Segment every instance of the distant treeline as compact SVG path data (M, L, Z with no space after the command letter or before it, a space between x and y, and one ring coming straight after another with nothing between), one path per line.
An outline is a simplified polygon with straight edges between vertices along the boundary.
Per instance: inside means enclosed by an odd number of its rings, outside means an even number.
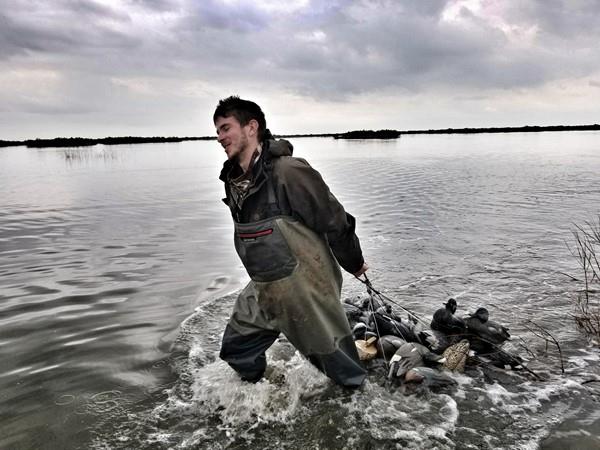
M335 135L334 136L335 139L395 139L399 137L401 133L400 131L387 129L377 130L378 131L370 130L362 130L352 131Z
M191 140L207 140L216 139L213 137L143 137L126 136L122 137L107 137L98 139L77 137L71 138L64 138L62 137L50 139L40 139L20 141L8 141L0 140L0 147L13 146L24 146L32 148L57 147L76 147L91 146L99 144L110 145L130 144L153 143L158 143L179 142Z
M395 139L402 135L417 134L464 134L487 133L533 132L554 131L572 131L595 130L600 130L600 125L595 124L591 125L577 125L569 126L565 125L551 126L533 126L511 127L466 128L429 129L427 130L406 130L402 131L396 130L360 130L337 134L332 135L336 139Z
M591 125L567 125L545 126L500 127L478 128L456 128L400 131L387 129L379 130L358 130L341 133L299 134L275 135L279 137L287 138L302 137L332 137L336 139L396 139L402 135L419 134L465 134L488 133L532 132L555 131L578 131L593 130L600 131L600 124ZM56 147L71 147L92 146L98 144L110 145L176 142L200 140L215 140L215 136L191 137L142 137L127 136L123 137L108 137L96 139L79 137L71 138L38 139L19 141L0 140L0 147L15 146L24 146L33 148Z
M596 130L600 130L600 124L594 124L592 125L576 125L538 126L506 127L474 128L454 128L440 129L418 130L413 130L401 131L401 134L462 134L485 133L498 133L521 132L533 132L556 131L573 131Z

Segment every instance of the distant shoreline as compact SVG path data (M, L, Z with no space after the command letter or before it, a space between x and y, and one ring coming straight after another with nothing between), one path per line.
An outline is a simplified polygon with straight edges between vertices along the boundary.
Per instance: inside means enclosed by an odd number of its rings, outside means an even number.
M600 131L600 124L591 125L568 125L546 126L498 127L474 128L457 128L414 130L358 130L341 133L297 134L275 135L280 138L317 137L329 137L337 139L395 139L403 135L430 134L470 134L493 133L534 132L563 131ZM125 137L85 138L78 137L72 138L34 139L19 141L0 140L0 147L19 146L25 146L29 148L66 147L78 147L91 146L99 144L108 145L138 144L147 143L167 143L200 140L215 140L216 136L188 137L145 137L125 136Z
M558 131L589 131L591 130L600 131L600 124L593 124L591 125L578 125L536 126L506 127L471 128L453 128L433 130L416 130L402 131L401 134L464 134L487 133L499 133L522 132L535 132Z
M125 136L123 137L87 138L76 137L72 138L61 137L50 139L35 139L20 141L10 141L0 140L0 147L17 146L25 146L29 148L64 147L76 147L93 146L98 144L109 145L135 144L152 143L163 143L178 142L194 140L211 140L215 137L145 137Z

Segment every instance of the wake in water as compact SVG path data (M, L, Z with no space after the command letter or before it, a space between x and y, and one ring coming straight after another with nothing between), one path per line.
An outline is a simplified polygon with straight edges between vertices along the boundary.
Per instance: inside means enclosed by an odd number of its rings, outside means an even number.
M581 398L590 392L578 380L552 375L550 366L539 365L535 368L547 381L538 382L517 374L489 367L470 367L465 374L450 374L458 385L433 392L426 388L390 383L375 370L360 390L348 391L335 385L296 352L283 336L267 351L268 367L265 378L256 384L242 382L234 371L218 358L220 335L235 295L210 301L182 323L181 332L174 346L172 365L178 379L154 404L140 405L139 411L124 418L111 417L106 426L121 423L117 432L100 431L95 448L195 449L199 448L222 449L278 449L319 448L324 449L421 448L537 448L550 429L574 411Z
M167 400L150 413L150 419L158 426L146 436L142 448L263 448L267 449L290 448L366 448L378 441L384 446L401 443L406 448L422 448L440 445L444 448L452 448L452 442L445 434L453 430L458 414L455 401L447 394L416 396L410 401L399 392L393 393L386 387L367 381L361 391L349 392L336 386L299 355L285 342L278 342L268 353L270 369L266 378L255 384L241 382L236 374L221 361L216 361L190 371L191 379L181 380L170 390Z

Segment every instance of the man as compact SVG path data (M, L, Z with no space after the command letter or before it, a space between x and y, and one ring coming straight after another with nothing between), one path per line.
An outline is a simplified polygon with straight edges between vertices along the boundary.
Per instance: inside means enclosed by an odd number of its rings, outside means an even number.
M351 332L340 299L342 278L339 266L358 277L367 270L355 229L355 221L331 193L319 173L304 160L292 157L292 145L286 140L274 140L266 125L264 114L256 103L233 96L220 101L213 117L219 141L227 156L220 178L225 184L226 197L222 200L230 207L235 227L234 240L236 249L251 279L238 298L223 337L220 355L246 381L255 382L261 379L266 367L265 353L281 332L314 365L338 384L349 387L359 387L367 375L359 360Z

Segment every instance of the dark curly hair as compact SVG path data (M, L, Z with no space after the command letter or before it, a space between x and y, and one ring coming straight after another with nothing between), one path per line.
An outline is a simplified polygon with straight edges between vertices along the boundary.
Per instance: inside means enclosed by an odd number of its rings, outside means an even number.
M261 142L267 139L272 139L273 137L270 132L266 127L266 119L259 105L252 101L241 99L239 96L233 95L220 100L215 110L213 117L215 123L218 117L235 117L241 126L245 126L253 119L257 121L258 125L258 138Z

